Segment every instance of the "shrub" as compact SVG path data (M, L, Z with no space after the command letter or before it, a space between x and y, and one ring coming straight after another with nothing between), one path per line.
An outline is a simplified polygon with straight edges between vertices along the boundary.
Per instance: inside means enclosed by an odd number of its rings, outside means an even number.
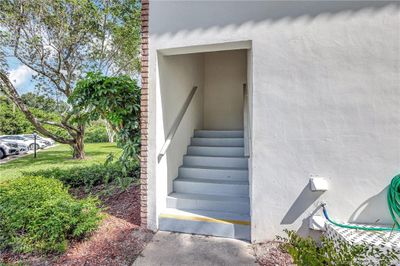
M284 242L280 247L291 255L296 265L303 266L346 265L383 265L391 265L391 261L399 259L398 258L395 252L391 250L384 252L379 249L363 244L351 245L344 241L337 240L335 242L325 237L321 237L321 242L319 245L312 237L303 238L293 231L285 230L287 237L277 237L278 240Z
M85 133L85 137L84 139L85 143L94 143L109 142L109 141L106 129L104 125L97 123L94 124L88 127Z
M88 191L97 185L103 184L107 184L112 181L116 181L121 187L126 188L139 173L139 165L134 166L129 172L126 172L120 164L116 163L110 163L108 164L97 164L88 166L69 168L68 169L54 168L32 172L24 172L24 176L40 176L57 179L64 183L66 185L72 187L78 187L83 186Z
M100 213L100 209L96 207L98 200L91 197L82 200L78 200L72 197L60 181L41 177L32 177L28 176L9 181L0 184L0 249L8 248L16 252L39 252L43 253L54 252L61 252L66 250L69 240L82 238L90 232L94 231L97 227L102 217Z

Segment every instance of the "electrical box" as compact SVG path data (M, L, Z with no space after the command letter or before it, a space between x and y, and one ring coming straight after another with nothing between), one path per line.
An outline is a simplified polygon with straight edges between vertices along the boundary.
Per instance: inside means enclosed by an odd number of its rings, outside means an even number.
M325 217L317 215L316 215L309 217L309 228L313 230L320 231L325 231L325 224L326 220Z
M323 177L314 177L310 178L310 187L312 191L327 191L329 187L328 181Z

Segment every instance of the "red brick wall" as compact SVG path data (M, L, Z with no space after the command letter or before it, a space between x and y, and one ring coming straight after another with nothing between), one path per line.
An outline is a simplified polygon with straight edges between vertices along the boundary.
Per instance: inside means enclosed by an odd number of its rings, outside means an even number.
M141 23L142 21L141 30L142 35L141 48L141 82L142 86L141 93L141 116L140 120L141 132L141 164L140 162L141 170L141 177L140 175L141 183L140 189L141 197L141 224L143 227L147 227L147 179L148 181L147 172L147 158L148 136L148 30L149 8L149 0L142 0L141 17Z

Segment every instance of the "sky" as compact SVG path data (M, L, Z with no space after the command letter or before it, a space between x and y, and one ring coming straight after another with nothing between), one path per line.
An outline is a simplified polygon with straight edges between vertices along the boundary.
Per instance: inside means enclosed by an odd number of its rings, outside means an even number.
M19 60L14 57L8 55L7 57L6 55L7 60L9 75L10 80L17 89L17 91L21 94L33 91L34 89L35 84L32 80L32 76L34 72L26 66L22 64ZM6 29L0 26L0 31L6 31ZM9 49L5 50L6 54L11 54Z
M34 81L32 81L32 76L35 72L28 67L22 64L16 59L14 58L10 58L9 60L8 58L9 72L9 77L14 86L15 86L20 94L23 94L34 90Z

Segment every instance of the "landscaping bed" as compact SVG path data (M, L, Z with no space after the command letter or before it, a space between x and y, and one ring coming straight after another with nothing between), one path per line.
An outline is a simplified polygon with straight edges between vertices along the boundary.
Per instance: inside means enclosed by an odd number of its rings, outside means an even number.
M132 185L125 191L115 188L105 193L104 185L100 185L93 188L91 193L98 195L106 216L97 230L90 235L84 240L72 242L65 253L61 254L36 255L34 254L26 255L9 252L4 252L0 253L0 262L5 263L14 264L19 263L31 265L131 265L135 259L140 253L147 242L151 240L153 233L147 230L140 228L140 212L139 191L138 186ZM83 188L71 189L71 194L79 198L85 198L87 195Z
M253 244L253 248L254 254L256 258L257 263L261 266L277 266L275 265L284 266L291 266L295 265L292 258L290 254L282 250L280 246L283 242L275 241L270 241L266 242Z
M68 156L68 150L61 147L52 150L44 151L38 160L26 157L0 167L0 174L6 173L5 183L0 181L0 220L6 218L13 222L11 227L6 224L0 226L0 264L39 265L131 265L142 250L147 242L151 240L153 233L140 227L140 204L138 178L139 167L134 163L127 172L116 162L104 164L106 154L110 152L119 152L115 145L97 144L89 147L87 151L88 159L81 161L71 160Z
M253 244L253 250L256 257L256 261L262 266L267 266L280 265L287 266L291 265L308 266L313 265L317 266L334 265L350 265L354 266L373 265L379 265L383 266L396 265L399 255L397 251L392 249L381 250L368 244L362 243L351 243L347 242L342 239L332 239L323 235L317 240L310 236L304 237L300 235L295 231L284 229L285 236L277 236L275 241L270 241L262 243Z

